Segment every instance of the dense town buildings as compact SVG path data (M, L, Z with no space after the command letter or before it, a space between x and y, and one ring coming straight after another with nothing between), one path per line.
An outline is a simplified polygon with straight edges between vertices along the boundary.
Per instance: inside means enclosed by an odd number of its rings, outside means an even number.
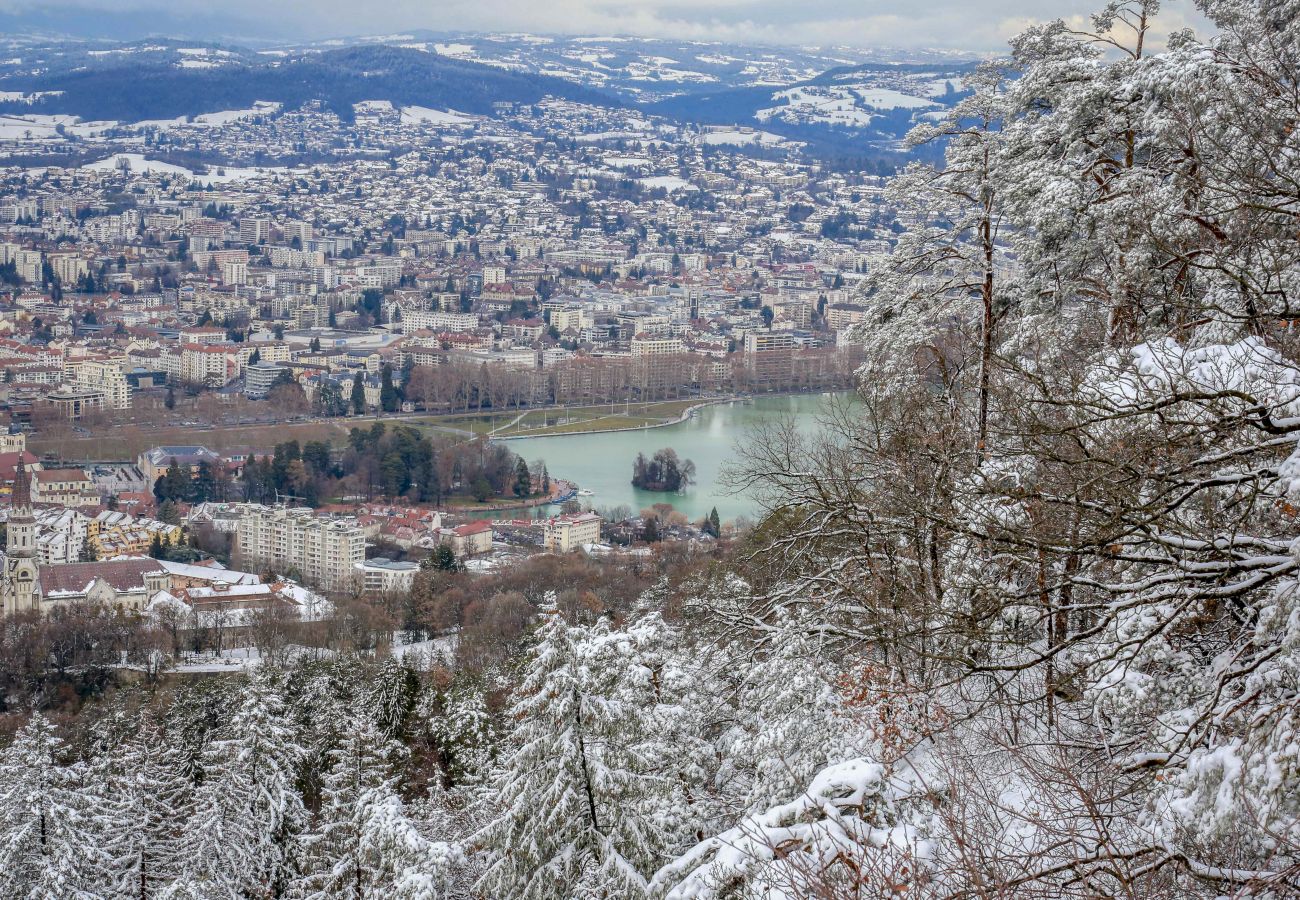
M248 505L244 463L270 445L225 455L196 444L168 443L116 461L110 448L41 459L25 451L24 432L106 436L116 425L194 427L383 414L447 413L702 399L768 392L829 390L849 385L861 355L857 332L870 317L866 278L892 241L893 212L875 176L826 168L789 143L758 158L740 148L754 135L719 128L700 132L649 119L629 125L607 110L551 99L485 116L411 119L366 107L349 123L311 103L298 110L267 107L199 129L181 120L146 133L123 125L124 141L93 166L0 168L0 406L12 428L0 448L0 478L9 486L19 459L26 460L32 528L18 505L7 512L16 529L8 603L30 604L41 584L16 578L26 567L129 557L185 546L197 526L229 536L234 564L253 571L295 576L326 591L382 593L408 586L410 564L364 559L394 549L417 558L442 544L463 560L494 553L494 527L471 518L376 523L352 501L327 517L292 508L297 498L271 493ZM539 520L518 545L557 553L600 545L601 517L578 512ZM219 163L186 169L156 159L171 142L191 141ZM303 153L315 162L236 166L239 160ZM197 485L215 507L170 502Z

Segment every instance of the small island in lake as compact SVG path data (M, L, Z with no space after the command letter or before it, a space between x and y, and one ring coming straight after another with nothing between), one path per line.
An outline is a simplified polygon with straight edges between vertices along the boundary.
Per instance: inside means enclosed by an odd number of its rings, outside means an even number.
M648 461L643 453L638 453L634 463L632 485L638 489L659 492L678 492L694 482L695 466L691 460L681 460L672 448L664 448L655 452Z

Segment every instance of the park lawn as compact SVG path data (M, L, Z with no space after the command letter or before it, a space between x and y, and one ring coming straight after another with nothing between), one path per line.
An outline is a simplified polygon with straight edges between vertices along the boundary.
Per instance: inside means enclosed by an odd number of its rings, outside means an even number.
M618 429L637 428L674 421L687 409L698 404L697 400L685 401L669 401L631 405L626 412L616 404L612 411L609 405L568 410L536 411L512 427L498 431L496 437L523 437L578 433ZM542 425L542 421L553 421L559 419L571 419L558 424Z
M570 422L557 425L536 427L529 429L516 428L496 433L498 437L527 437L589 432L621 428L640 427L644 420L616 415Z

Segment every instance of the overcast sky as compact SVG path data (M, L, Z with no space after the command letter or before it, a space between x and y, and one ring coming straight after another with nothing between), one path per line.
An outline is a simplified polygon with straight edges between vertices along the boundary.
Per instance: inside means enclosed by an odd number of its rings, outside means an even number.
M775 0L439 0L191 0L0 0L0 11L30 16L44 28L63 20L69 33L112 32L121 37L122 29L200 36L210 29L221 29L223 34L289 40L378 34L420 28L442 31L512 31L592 35L631 34L654 37L780 44L922 47L998 51L1007 38L1031 23L1060 17L1085 22L1084 15L1102 5L1102 0ZM1171 0L1162 16L1166 30L1197 22L1190 0Z

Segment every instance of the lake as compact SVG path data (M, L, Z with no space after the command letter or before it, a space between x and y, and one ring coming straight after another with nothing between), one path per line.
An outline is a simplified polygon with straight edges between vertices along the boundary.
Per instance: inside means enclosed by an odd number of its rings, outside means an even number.
M762 397L711 405L697 410L689 420L668 426L607 433L546 436L505 439L508 447L529 462L544 460L551 477L569 481L594 494L577 498L597 508L627 505L634 513L658 502L668 502L694 522L704 517L715 505L723 522L757 512L752 499L731 493L720 481L721 470L735 457L736 446L754 426L790 419L800 428L813 433L821 428L821 418L832 398L843 394L805 394ZM696 483L683 492L671 494L638 490L631 485L633 462L638 452L650 457L656 450L670 446L681 458L693 461L696 467ZM554 515L554 506L535 511L541 515Z

